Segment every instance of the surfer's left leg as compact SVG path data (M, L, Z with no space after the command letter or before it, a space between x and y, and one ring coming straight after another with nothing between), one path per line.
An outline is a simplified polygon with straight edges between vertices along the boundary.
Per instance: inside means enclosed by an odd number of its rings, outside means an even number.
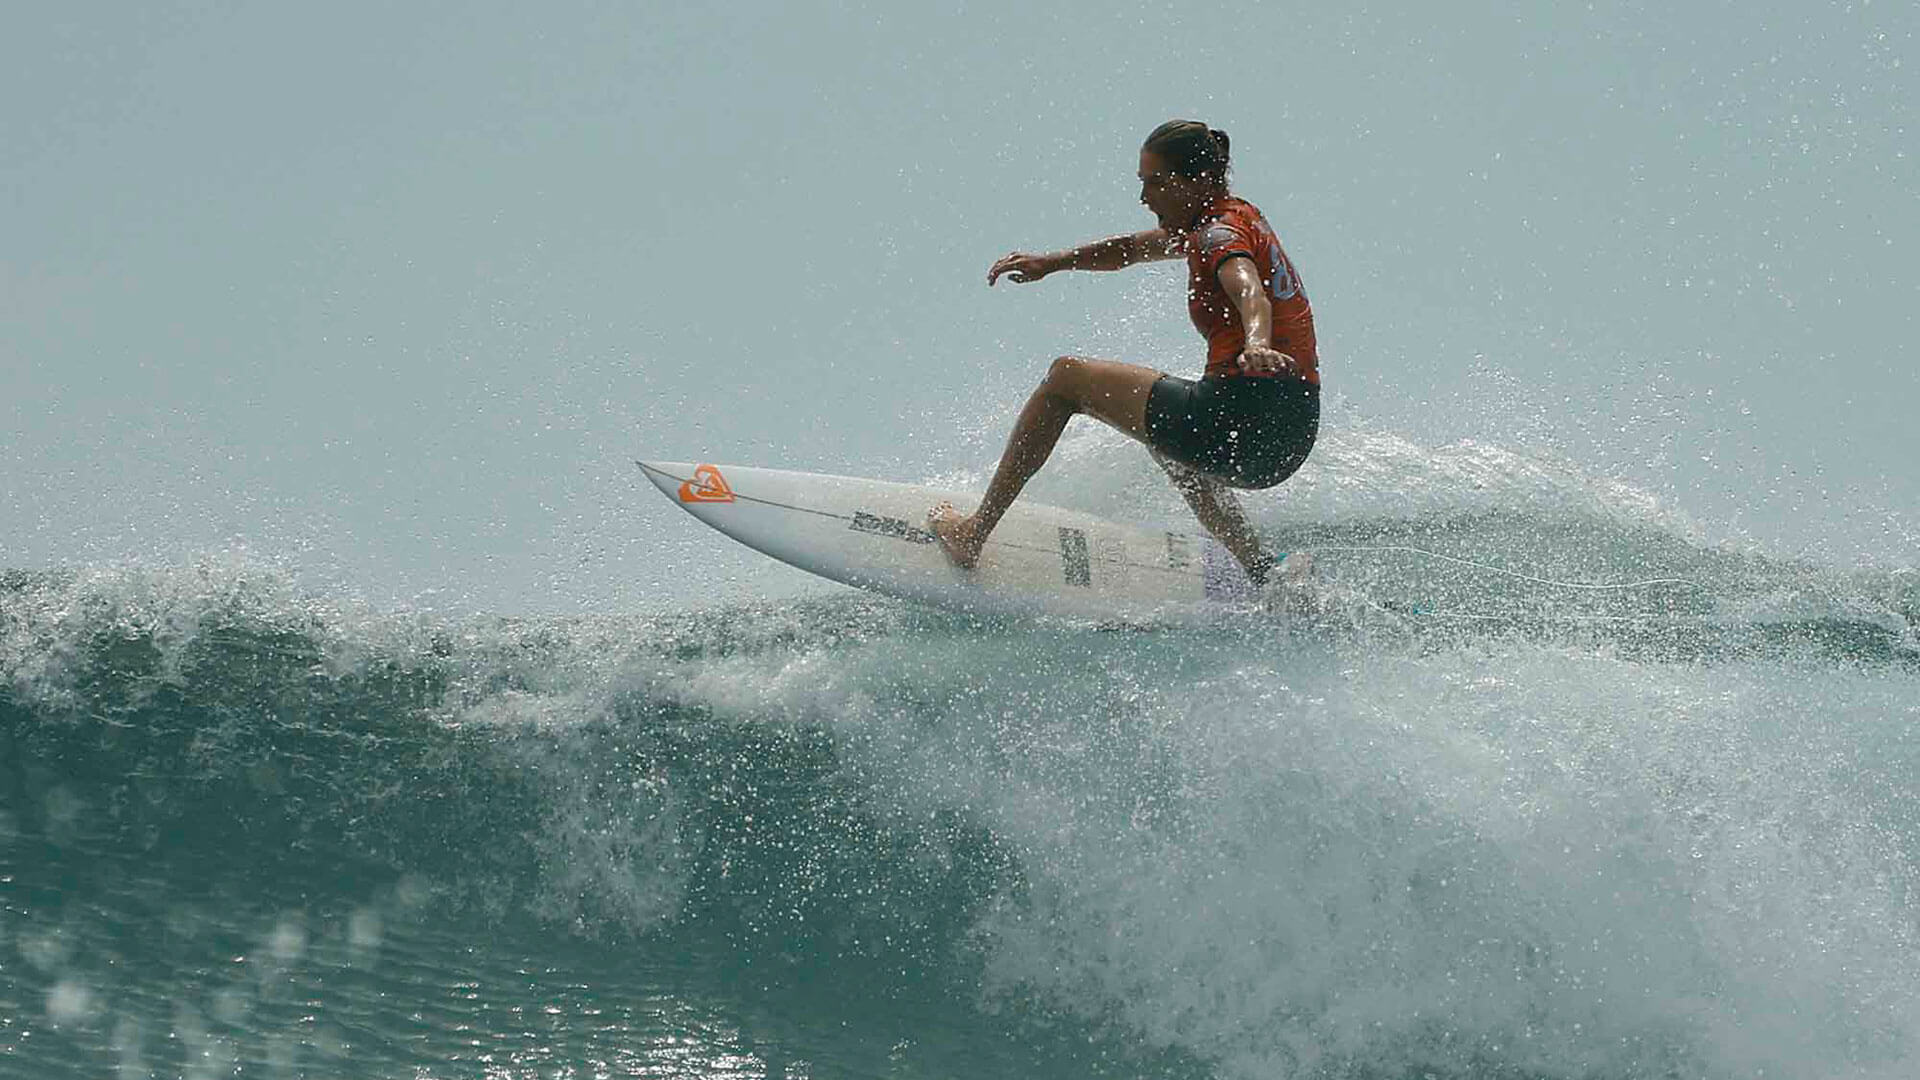
M1148 445L1204 527L1236 557L1256 585L1263 585L1279 560L1266 552L1230 488L1267 489L1285 481L1308 456L1318 431L1318 387L1290 378L1216 377L1188 380L1169 376L1156 384L1149 398L1146 423Z
M1146 401L1162 373L1154 369L1111 361L1065 356L1055 359L1048 374L1023 407L982 502L972 515L962 516L947 502L930 510L927 524L956 565L971 568L988 536L1032 476L1046 462L1070 418L1083 412L1144 442Z
M1273 557L1266 552L1240 504L1227 485L1154 451L1153 455L1204 528L1238 560L1256 586L1262 586L1275 565Z

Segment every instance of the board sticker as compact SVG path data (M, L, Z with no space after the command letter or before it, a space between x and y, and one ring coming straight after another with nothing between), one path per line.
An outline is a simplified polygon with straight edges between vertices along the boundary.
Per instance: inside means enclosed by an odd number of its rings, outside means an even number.
M1069 585L1090 587L1090 563L1087 539L1084 530L1063 526L1058 528L1059 543L1063 562L1064 582Z
M852 531L892 537L918 544L932 544L937 539L932 533L914 526L905 520L861 510L856 510L849 526Z
M1168 569L1185 570L1192 566L1193 558L1193 540L1190 536L1178 533L1168 532L1165 536Z
M711 464L701 464L696 467L693 479L681 483L678 491L679 499L684 503L730 503L735 501L735 496L719 470Z

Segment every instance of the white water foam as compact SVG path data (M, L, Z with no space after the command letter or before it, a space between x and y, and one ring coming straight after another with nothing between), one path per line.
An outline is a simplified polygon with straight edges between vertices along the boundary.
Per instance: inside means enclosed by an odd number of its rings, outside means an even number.
M1229 1076L1309 1075L1355 1067L1462 1074L1497 1066L1548 1076L1902 1076L1920 1051L1920 972L1908 893L1920 822L1867 795L1913 782L1920 749L1889 726L1913 715L1911 676L1747 665L1662 669L1549 647L1512 644L1422 656L1269 649L1243 639L1158 635L1119 641L1098 636L1064 640L879 642L812 665L817 678L798 679L790 662L730 663L726 678L686 682L685 692L723 708L863 732L859 751L886 760L874 797L916 811L963 809L1017 851L1025 878L977 926L990 997L1031 994L1093 1020L1119 1020L1149 1040L1219 1061ZM897 679L912 682L914 701L943 703L935 715L882 705Z

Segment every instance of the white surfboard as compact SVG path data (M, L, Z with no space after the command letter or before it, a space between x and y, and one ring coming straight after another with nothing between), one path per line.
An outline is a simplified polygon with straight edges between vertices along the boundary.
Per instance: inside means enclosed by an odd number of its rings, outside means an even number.
M847 477L732 465L638 462L650 481L689 513L733 539L791 565L835 581L945 608L988 614L1037 614L1134 622L1194 621L1255 602L1258 592L1228 550L1202 532L1132 528L1078 512L1017 501L987 541L974 569L955 567L925 526L927 510L945 499L965 513L978 501L978 494Z

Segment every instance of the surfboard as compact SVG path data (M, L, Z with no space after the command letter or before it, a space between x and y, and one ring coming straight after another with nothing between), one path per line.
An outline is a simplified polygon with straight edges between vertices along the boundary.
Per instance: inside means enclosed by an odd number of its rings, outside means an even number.
M1259 594L1229 550L1202 532L1144 528L1107 521L1091 515L1025 501L1016 502L987 541L974 569L954 567L925 525L927 510L946 499L965 512L978 502L979 494L917 485L740 465L643 461L636 464L662 493L702 522L737 541L781 561L830 580L921 603L971 613L1001 615L1051 615L1102 621L1140 622L1195 621L1254 604Z

